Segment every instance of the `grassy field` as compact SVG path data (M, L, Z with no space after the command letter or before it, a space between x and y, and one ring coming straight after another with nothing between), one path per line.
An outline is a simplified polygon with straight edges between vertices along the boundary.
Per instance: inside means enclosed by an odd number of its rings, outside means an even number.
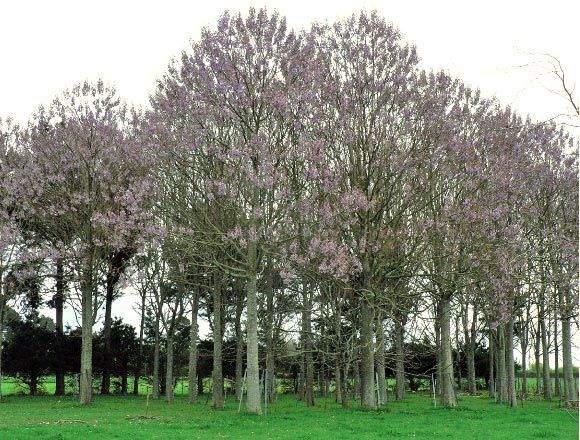
M428 396L411 394L405 402L391 402L377 412L366 412L359 409L354 401L348 411L338 407L331 398L317 400L316 408L307 408L291 396L281 396L269 407L267 416L255 416L237 412L237 403L230 397L224 410L211 410L203 396L198 405L190 406L180 397L172 404L152 400L147 413L145 397L95 396L93 406L81 407L69 396L62 398L47 396L32 397L20 396L6 396L0 404L0 439L44 439L48 440L77 439L224 439L384 439L392 438L457 439L578 439L577 414L558 408L558 402L526 401L523 408L512 409L498 405L484 397L460 397L460 407L456 409L433 408Z

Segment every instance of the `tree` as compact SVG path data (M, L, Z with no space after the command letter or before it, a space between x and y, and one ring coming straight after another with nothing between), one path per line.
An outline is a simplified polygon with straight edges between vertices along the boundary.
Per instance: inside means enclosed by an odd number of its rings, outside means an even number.
M81 360L81 385L80 400L82 404L90 404L92 391L92 328L96 312L94 305L97 292L97 275L101 262L113 251L137 245L151 231L147 228L150 217L145 208L149 185L146 175L147 167L138 145L131 137L132 116L116 95L116 91L100 81L95 84L83 83L66 92L47 109L40 108L27 129L21 164L11 180L11 189L19 203L18 217L23 218L32 217L37 228L70 231L71 241L60 243L54 251L72 265L81 291L83 334L83 346Z

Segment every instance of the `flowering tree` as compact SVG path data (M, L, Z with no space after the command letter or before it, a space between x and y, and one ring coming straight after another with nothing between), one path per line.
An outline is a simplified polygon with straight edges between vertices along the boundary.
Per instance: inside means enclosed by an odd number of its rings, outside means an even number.
M205 210L191 213L197 217L193 223L200 226L191 237L204 237L204 242L221 248L228 241L236 252L220 253L234 258L217 263L221 269L246 278L247 310L248 412L260 413L256 282L260 271L259 262L266 255L274 253L290 195L284 188L283 165L299 156L298 145L291 137L294 119L287 103L299 100L303 85L301 73L306 72L301 57L302 40L287 29L285 21L276 14L269 16L265 10L256 11L251 9L247 17L225 13L220 19L216 30L204 29L200 42L192 44L191 53L184 53L179 66L171 66L152 101L155 114L152 119L161 144L166 145L178 159L176 170L185 174L196 199L225 212L231 224L212 221Z
M72 239L67 242L59 242L53 252L72 264L81 288L82 322L81 388L80 399L82 404L90 404L92 388L92 328L95 317L94 303L97 290L97 272L100 264L113 252L130 247L137 247L151 230L147 227L151 216L145 209L149 184L146 175L147 167L137 145L130 137L132 117L113 90L100 81L95 84L83 83L66 92L46 109L41 108L29 125L22 150L21 162L11 178L11 191L18 202L18 219L33 218L36 230L61 231Z

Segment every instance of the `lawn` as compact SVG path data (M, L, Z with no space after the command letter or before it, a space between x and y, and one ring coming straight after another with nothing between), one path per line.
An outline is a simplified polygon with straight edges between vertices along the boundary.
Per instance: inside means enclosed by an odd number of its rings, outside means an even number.
M435 439L442 438L465 439L533 439L537 438L578 439L577 414L558 408L558 402L526 401L523 408L513 409L498 405L484 397L460 397L460 406L456 409L433 408L427 395L410 395L405 402L391 402L377 412L368 412L358 409L356 401L348 411L338 407L331 398L317 400L316 408L307 408L291 396L281 396L269 407L267 416L255 416L237 413L237 403L230 397L224 410L210 410L203 395L198 405L191 406L179 396L173 404L152 400L146 414L146 398L142 396L95 396L93 405L81 408L71 396L60 398L50 396L29 397L25 396L7 396L0 404L0 439L53 439L181 439L368 439L413 438Z

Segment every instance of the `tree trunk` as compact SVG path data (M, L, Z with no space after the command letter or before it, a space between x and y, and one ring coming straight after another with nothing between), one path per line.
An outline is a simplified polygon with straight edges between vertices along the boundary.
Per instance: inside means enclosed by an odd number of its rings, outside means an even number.
M63 322L63 316L65 289L64 272L63 259L59 258L56 261L56 288L54 297L55 315L55 340L56 344L55 361L55 396L63 396L65 393L65 378L63 352L62 354L64 329Z
M358 353L357 355L357 359L356 357L353 363L353 371L354 393L354 399L361 399L361 392L362 388L361 385L361 381L360 362L358 358Z
M212 328L213 334L213 347L212 394L212 408L216 409L223 408L223 387L222 364L222 296L220 281L217 275L214 275L213 292L213 324Z
M455 366L457 374L457 388L460 392L462 389L462 382L461 359L461 345L459 336L460 332L460 321L461 317L457 313L455 321L455 333L456 351L456 355Z
M146 290L141 293L141 314L140 321L139 344L139 348L135 371L134 377L133 390L133 395L138 395L139 391L139 385L140 377L143 371L143 353L144 349L143 345L144 335L145 315L146 301Z
M515 369L514 358L513 335L513 318L511 318L507 324L507 330L505 335L506 341L506 353L507 375L507 402L510 407L517 407L517 400L515 384Z
M465 323L464 321L466 351L468 391L471 395L475 395L477 393L476 384L475 359L476 342L477 332L477 308L473 306L473 313L469 329L468 331L467 325L468 309L466 306L465 315Z
M559 355L558 332L558 321L555 316L554 323L554 343L555 377L555 395L560 397L560 391L559 366Z
M405 396L405 367L404 330L404 323L400 317L395 317L394 323L395 329L395 391L395 399L399 401L403 400Z
M2 391L3 374L2 371L2 351L4 331L4 324L5 310L6 298L4 290L3 279L2 267L0 265L0 402L3 396Z
M440 349L441 345L441 331L439 319L440 310L440 306L441 305L437 304L436 315L437 315L434 323L435 339L435 346L437 347L436 354L436 394L441 395L441 385L442 381Z
M335 401L338 403L342 403L342 391L341 374L341 370L340 363L337 356L335 363L334 371L335 383Z
M302 318L302 332L305 370L306 378L304 392L305 401L307 406L314 406L314 394L313 390L314 384L314 366L312 353L313 349L311 339L312 334L311 321L311 309L312 305L311 294L309 287L307 283L303 283L302 297L303 301Z
M468 390L469 394L474 395L477 393L476 385L475 364L475 350L472 343L471 344L471 340L467 348L466 358L467 364L467 368Z
M374 389L375 376L374 369L373 319L374 321L373 313L374 311L370 300L365 298L361 298L361 329L360 333L361 355L361 404L364 409L372 410L377 409L377 404Z
M195 286L192 300L191 301L191 306L192 310L191 313L190 334L189 349L188 372L188 402L191 404L196 404L198 392L197 385L198 342L198 315L199 293L199 287Z
M112 357L111 348L111 336L112 314L112 306L115 282L115 277L109 268L106 278L106 287L105 310L103 333L104 344L103 351L103 367L101 387L100 391L101 395L108 395L110 392L110 381Z
M376 327L375 331L377 344L376 353L376 358L378 397L378 405L383 405L387 403L387 387L385 373L385 339L383 325L383 317L381 312L377 313Z
M31 396L35 396L37 395L38 383L38 377L35 375L34 375L30 377L30 382L29 386L30 390L30 394Z
M92 397L92 347L93 307L93 263L91 257L85 264L81 289L82 326L81 347L80 401L80 405L87 405L91 403Z
M274 375L275 377L275 353L273 329L274 325L274 300L273 277L272 269L268 267L266 274L266 337L266 364L268 387L266 394L268 402L271 402L273 398L275 390Z
M257 271L256 267L257 263L257 253L256 242L251 240L248 245L248 260L249 272L247 282L247 382L248 386L247 403L247 412L252 413L261 414L260 389L259 364L258 341L257 302Z
M173 373L174 351L174 325L172 325L168 332L167 338L166 357L166 368L165 391L165 400L169 403L173 402L174 398L174 380Z
M541 331L540 322L538 322L534 347L535 363L535 371L536 387L535 394L539 395L541 392L542 379L540 370L541 342Z
M542 346L543 380L543 395L545 400L551 400L552 396L552 391L550 373L549 349L548 344L548 338L546 324L544 316L540 316L541 340ZM541 311L542 315L543 315L543 310Z
M161 310L157 310L156 315L155 325L154 348L153 370L152 397L154 399L159 399L160 395L160 386L159 382L160 370L160 346L161 342L160 327L160 316Z
M125 366L123 372L121 376L121 393L122 395L126 395L127 394L128 384L128 366Z
M488 346L489 356L489 397L495 399L496 395L494 367L495 362L494 358L495 348L495 336L494 332L490 328L489 333L489 348Z
M508 399L507 374L506 373L506 362L505 325L501 323L498 327L498 342L497 365L497 377L498 379L497 384L498 390L499 403L506 403Z
M244 305L243 283L241 279L236 281L236 299L235 322L236 352L235 377L235 391L236 399L239 401L243 392L242 386L244 373L243 370L243 361L244 341L241 321Z
M453 407L457 406L454 388L453 371L453 359L451 350L450 307L450 299L447 295L443 296L438 305L438 314L440 330L440 339L439 358L441 377L441 395L443 407Z
M522 356L522 400L526 398L528 392L527 381L527 366L528 338L529 332L528 328L529 318L529 307L526 311L526 316L525 321L523 320L521 321L522 327L522 334L520 338L520 344Z
M573 371L572 344L571 331L571 320L574 315L575 317L573 300L570 297L570 292L569 287L566 287L564 291L562 286L559 293L561 297L560 301L561 305L561 322L562 344L563 377L564 381L564 394L567 402L578 400L578 393L576 389L575 381Z

